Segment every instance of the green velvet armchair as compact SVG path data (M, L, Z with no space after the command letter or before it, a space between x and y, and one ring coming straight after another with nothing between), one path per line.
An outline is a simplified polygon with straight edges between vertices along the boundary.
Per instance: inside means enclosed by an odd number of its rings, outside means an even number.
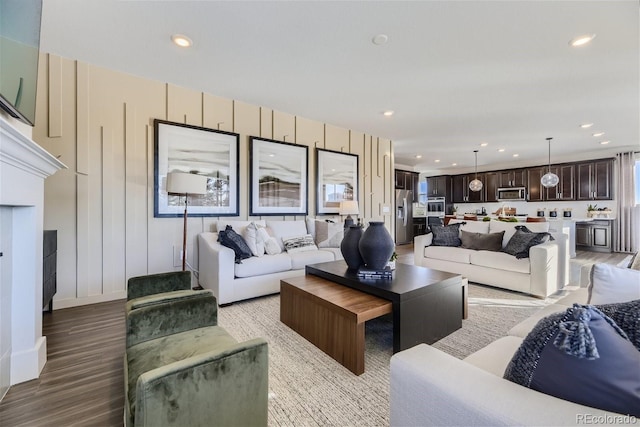
M268 350L266 341L259 338L239 343L217 324L217 302L211 291L194 291L177 287L191 282L183 278L161 276L162 285L147 278L135 278L135 285L129 288L131 297L126 306L127 349L124 359L125 383L125 426L267 426L268 384ZM160 293L145 292L154 289Z

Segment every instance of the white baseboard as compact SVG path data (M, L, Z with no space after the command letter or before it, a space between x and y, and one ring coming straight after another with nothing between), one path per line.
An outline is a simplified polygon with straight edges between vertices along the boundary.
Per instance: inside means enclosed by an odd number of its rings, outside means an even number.
M122 299L126 299L127 295L126 289L125 291L120 291L108 294L104 294L85 297L79 298L73 298L58 300L54 298L53 307L54 311L60 309L93 304L112 301Z
M13 385L27 381L38 378L46 362L46 337L40 337L36 342L33 348L24 351L11 353L10 371L11 369L10 384Z

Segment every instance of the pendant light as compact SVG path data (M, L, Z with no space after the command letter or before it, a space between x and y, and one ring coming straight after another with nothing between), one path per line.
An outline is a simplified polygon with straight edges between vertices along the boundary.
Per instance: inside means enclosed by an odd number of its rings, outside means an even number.
M550 138L546 138L548 142L548 171L541 179L541 183L544 187L548 188L557 186L559 182L559 177L555 174L551 172L550 165L551 165L550 158L550 143L553 138L549 137Z
M469 189L472 191L476 192L480 191L483 187L483 183L477 178L477 156L478 150L474 150L475 156L475 179L470 182L469 185Z

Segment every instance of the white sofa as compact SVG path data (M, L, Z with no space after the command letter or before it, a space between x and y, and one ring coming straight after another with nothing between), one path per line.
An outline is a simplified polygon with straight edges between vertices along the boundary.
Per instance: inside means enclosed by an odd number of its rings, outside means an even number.
M454 273L467 277L469 281L525 293L544 298L562 288L567 283L568 271L568 235L561 233L551 233L555 240L531 247L529 258L518 259L514 256L501 252L468 249L460 247L432 246L432 233L414 237L414 263L421 266ZM493 233L505 231L502 245L503 249L515 232L515 226L526 225L532 232L548 232L550 223L518 223L493 220L491 221L452 221L448 224L461 223L460 230L479 233Z
M219 304L227 304L246 299L280 292L280 279L304 275L306 264L326 262L343 259L339 247L324 247L311 251L295 253L289 253L284 250L282 238L311 234L315 238L314 220L309 218L305 220L283 221L268 220L244 221L222 220L217 221L214 232L203 232L198 235L199 284L204 288L212 290ZM268 228L277 241L283 251L279 254L273 255L254 256L244 260L239 264L235 264L235 255L233 250L218 243L218 230L224 230L228 224L239 234L243 235L245 227L252 222Z
M504 379L503 374L509 362L527 334L542 318L554 313L564 311L575 303L585 304L588 300L587 288L579 288L554 304L546 307L512 328L508 334L462 360L456 358L426 344L421 344L392 356L390 366L391 375L390 416L392 426L535 426L580 425L591 424L610 425L625 416L574 403L535 391ZM635 282L637 295L629 300L640 298L640 274L632 273L638 277L629 282ZM606 285L602 291L610 295L610 289Z

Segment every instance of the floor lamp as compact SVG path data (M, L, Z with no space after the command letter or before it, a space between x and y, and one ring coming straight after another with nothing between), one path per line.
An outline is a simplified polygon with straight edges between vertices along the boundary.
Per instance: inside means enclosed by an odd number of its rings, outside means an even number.
M187 217L188 195L192 194L202 195L207 193L207 177L205 176L195 174L179 172L175 172L167 174L167 190L168 194L180 195L185 197L185 205L183 217L183 235L182 258L182 271L186 271L186 251L187 229Z

